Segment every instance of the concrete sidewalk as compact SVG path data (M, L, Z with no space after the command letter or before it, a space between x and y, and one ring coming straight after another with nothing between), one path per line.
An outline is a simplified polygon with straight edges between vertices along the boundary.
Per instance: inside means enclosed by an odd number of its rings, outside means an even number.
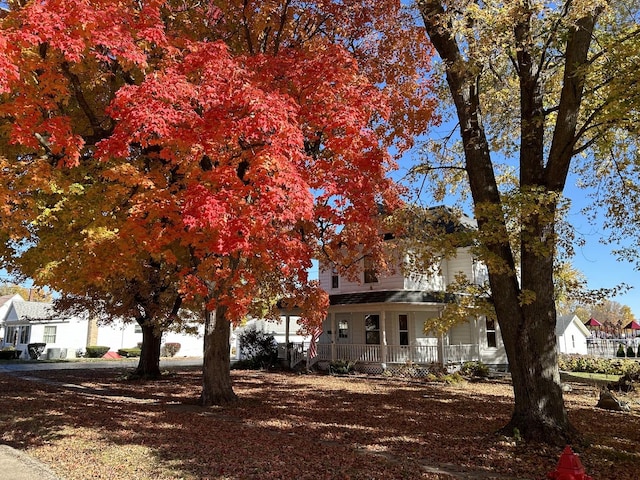
M61 477L56 476L45 464L33 458L21 451L13 448L7 445L0 445L0 477L4 480L62 480Z

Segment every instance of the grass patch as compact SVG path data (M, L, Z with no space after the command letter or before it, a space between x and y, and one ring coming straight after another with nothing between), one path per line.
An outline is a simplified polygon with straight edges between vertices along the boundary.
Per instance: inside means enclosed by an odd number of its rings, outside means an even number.
M561 380L565 382L570 381L591 384L596 383L594 384L603 385L609 383L618 381L620 379L620 375L615 375L595 373L579 372L561 372Z

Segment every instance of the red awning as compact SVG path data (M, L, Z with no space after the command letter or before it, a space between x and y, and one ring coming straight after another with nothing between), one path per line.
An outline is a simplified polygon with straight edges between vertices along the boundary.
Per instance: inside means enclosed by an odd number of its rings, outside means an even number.
M639 330L640 330L640 324L634 320L635 321L632 321L625 326L624 329Z
M589 319L585 324L586 327L599 327L603 325L599 322L599 321L592 317L592 318Z

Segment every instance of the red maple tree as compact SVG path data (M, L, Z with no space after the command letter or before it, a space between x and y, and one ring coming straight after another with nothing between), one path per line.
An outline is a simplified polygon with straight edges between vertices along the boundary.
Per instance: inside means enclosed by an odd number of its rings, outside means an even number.
M381 46L372 34L390 38L391 22L382 22L382 10L372 3L351 2L346 12L335 2L275 2L244 9L244 16L232 17L235 1L203 12L194 2L118 2L87 0L70 5L66 2L32 2L23 7L15 3L2 21L0 62L7 67L0 76L3 92L0 113L6 120L2 138L11 187L1 193L9 200L6 218L19 227L14 232L37 243L38 234L24 227L31 218L39 217L38 228L62 228L62 213L52 215L51 205L79 204L77 194L95 203L88 227L78 230L83 246L64 245L62 256L80 247L101 254L96 227L129 241L110 245L136 249L157 261L175 265L176 281L186 300L206 302L205 364L202 403L223 403L234 399L229 373L229 326L253 312L275 317L278 298L301 307L310 328L323 320L328 297L307 277L312 258L322 255L341 265L352 264L364 251L382 260L379 215L381 204L389 212L398 205L398 190L386 173L395 165L386 150L390 144L406 145L431 113L431 103L421 100L428 85L417 79L428 63L428 48L423 48L424 58L407 60L392 68L393 52L365 56ZM132 275L131 265L124 271L116 256L111 263L99 262L114 275ZM77 171L90 165L91 180L78 180ZM275 29L268 14L274 8L281 12ZM25 172L37 175L33 185L21 181ZM243 39L233 35L239 22L245 26ZM81 278L93 269L83 267L77 275ZM388 4L400 15L399 1ZM327 26L320 32L313 22ZM414 71L411 82L404 72ZM295 7L297 16L286 10Z

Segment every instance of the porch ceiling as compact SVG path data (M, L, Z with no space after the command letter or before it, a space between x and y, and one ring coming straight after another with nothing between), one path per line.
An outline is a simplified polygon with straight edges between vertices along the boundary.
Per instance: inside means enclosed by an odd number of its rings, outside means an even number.
M330 295L330 306L384 303L423 304L444 304L451 300L449 295L442 292L408 291L403 290L396 290L392 291L379 291L359 292L344 294L338 294Z

